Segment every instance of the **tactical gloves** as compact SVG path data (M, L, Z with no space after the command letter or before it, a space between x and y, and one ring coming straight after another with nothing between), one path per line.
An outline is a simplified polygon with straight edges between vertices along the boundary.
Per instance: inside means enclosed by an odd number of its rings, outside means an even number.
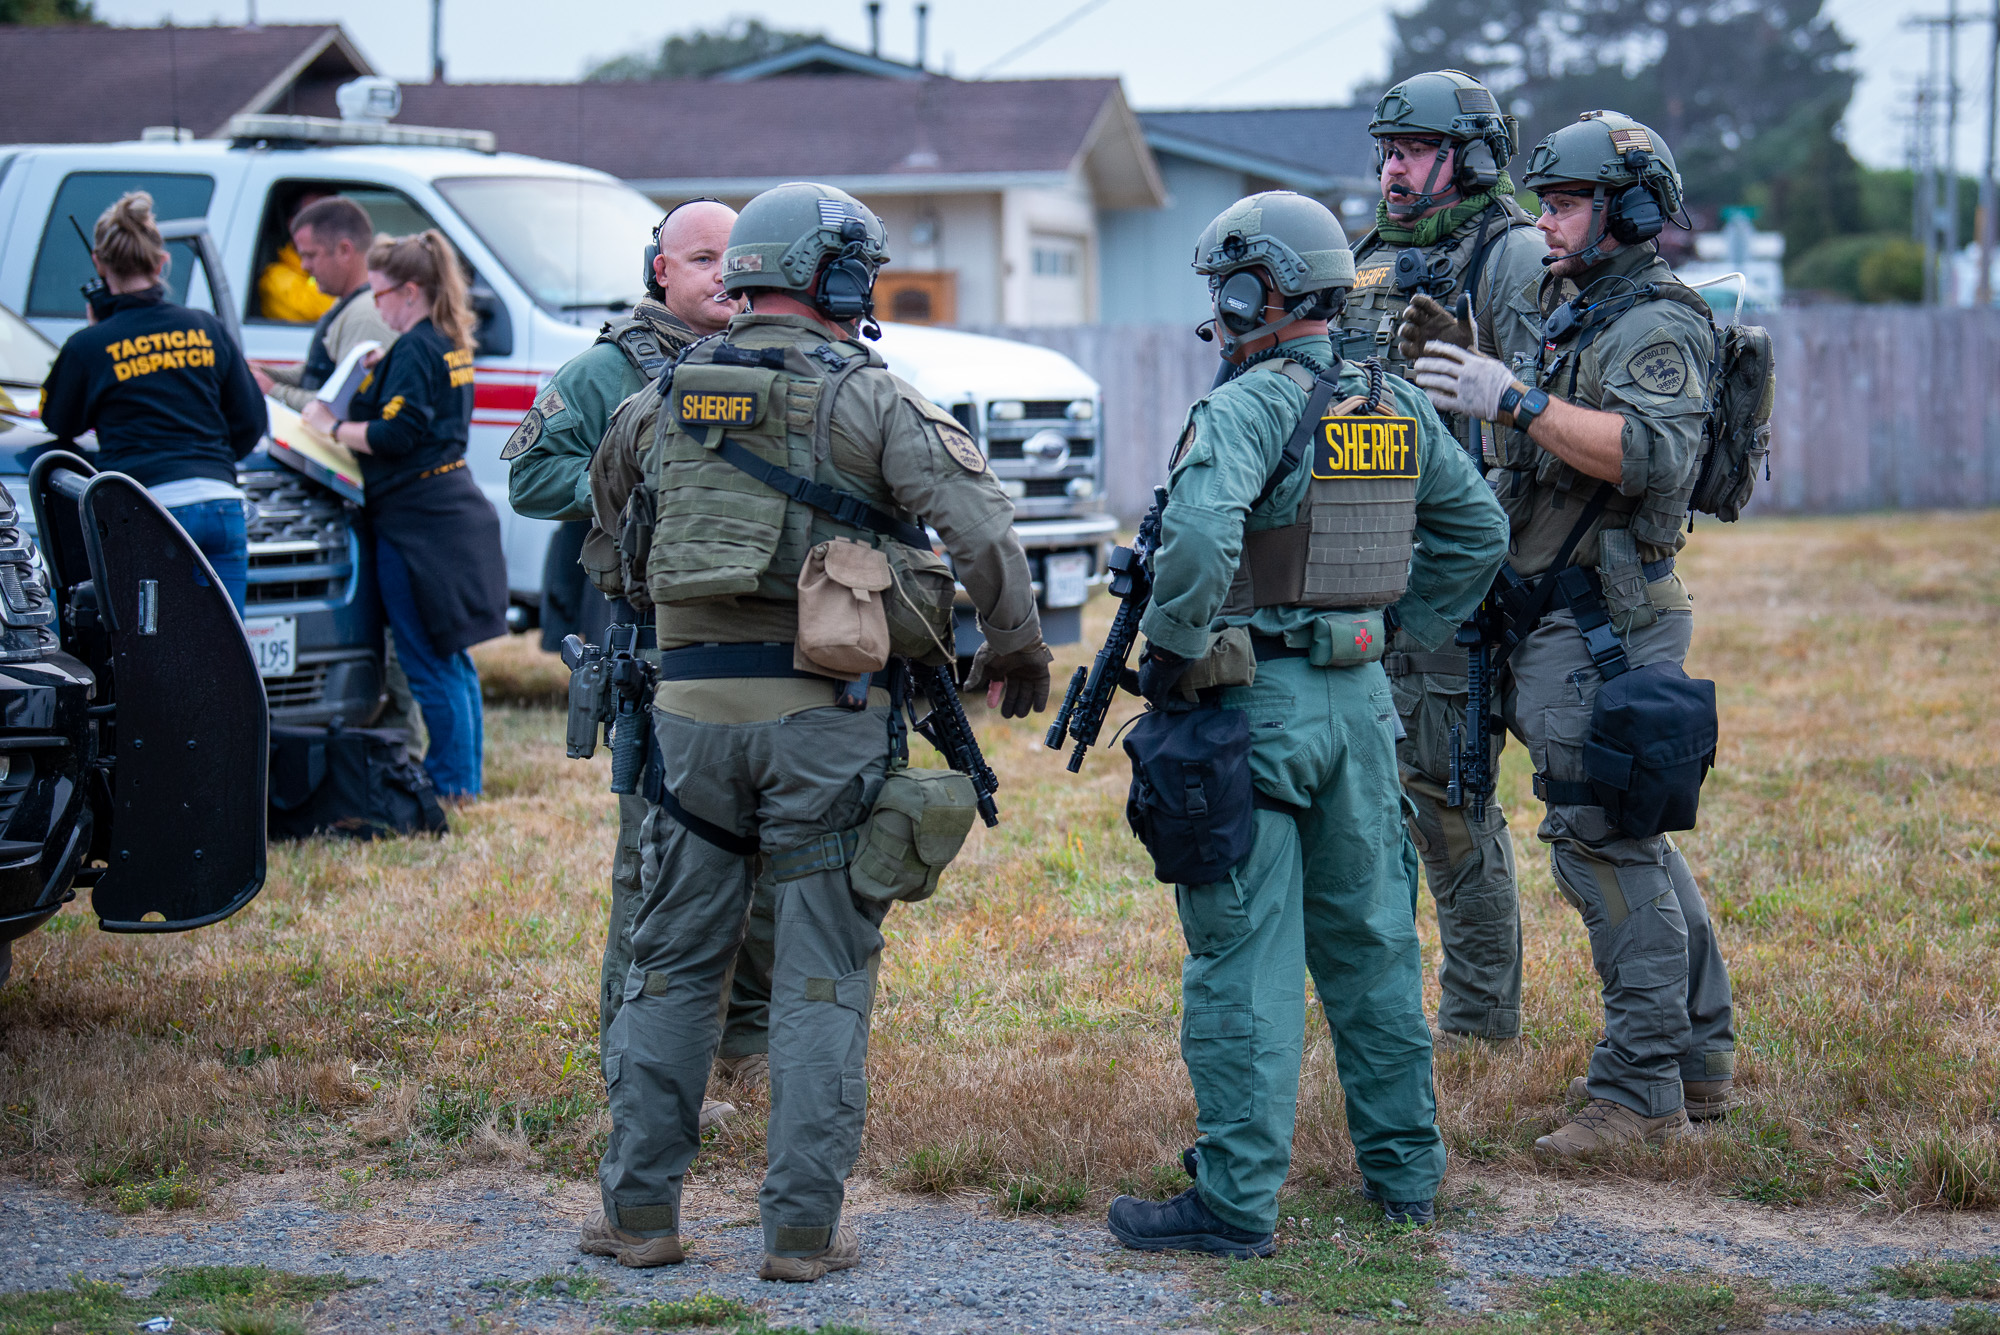
M1006 654L994 654L989 643L982 643L976 652L966 680L966 689L973 692L986 687L989 707L998 705L1004 718L1016 718L1046 709L1050 688L1049 664L1054 655L1041 644Z
M1150 645L1138 668L1139 693L1156 707L1164 707L1182 678L1187 672L1193 661L1154 645Z
M1503 363L1444 341L1434 340L1424 345L1424 355L1414 363L1413 379L1440 413L1462 414L1480 421L1497 420L1500 399L1507 389L1517 383L1510 369Z
M1402 313L1398 331L1399 350L1406 361L1414 362L1423 355L1425 345L1433 341L1443 341L1469 349L1474 347L1474 331L1468 322L1449 311L1429 295L1419 293L1414 295Z

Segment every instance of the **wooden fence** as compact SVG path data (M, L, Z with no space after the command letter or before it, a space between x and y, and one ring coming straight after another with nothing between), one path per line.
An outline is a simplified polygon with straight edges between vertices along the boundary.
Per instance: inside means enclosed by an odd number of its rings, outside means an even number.
M1778 386L1769 481L1760 481L1750 512L1808 514L1903 508L1964 508L2000 505L2000 311L1818 306L1757 315L1774 336ZM1209 388L1219 363L1214 345L1200 343L1185 326L1078 326L977 330L1051 347L1071 357L1102 384L1108 502L1113 511L1130 522L1145 510L1189 405Z

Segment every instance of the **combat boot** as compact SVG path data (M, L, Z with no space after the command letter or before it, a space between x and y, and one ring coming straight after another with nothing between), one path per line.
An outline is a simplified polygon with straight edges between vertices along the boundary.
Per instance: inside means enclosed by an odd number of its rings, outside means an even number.
M1152 1202L1121 1195L1112 1202L1108 1214L1109 1230L1128 1248L1151 1251L1178 1250L1206 1252L1237 1259L1271 1256L1275 1247L1272 1233L1255 1233L1231 1226L1213 1214L1200 1199L1196 1188L1192 1187L1165 1203Z
M1569 1123L1534 1143L1534 1152L1538 1158L1558 1160L1583 1158L1632 1142L1659 1143L1686 1135L1690 1129L1686 1113L1678 1108L1664 1117L1648 1118L1611 1100L1591 1099Z
M1734 1089L1733 1078L1724 1078L1719 1080L1683 1082L1684 1110L1691 1120L1710 1120L1723 1117L1743 1101Z
M1411 1201L1386 1201L1379 1190L1364 1179L1361 1194L1364 1199L1381 1207L1388 1222L1416 1227L1426 1226L1434 1222L1435 1216L1433 1200Z
M768 1056L764 1053L753 1053L733 1058L718 1058L715 1064L715 1072L718 1077L748 1091L768 1087Z
M1714 1081L1683 1081L1684 1109L1690 1120L1711 1120L1725 1116L1742 1101L1733 1088L1733 1078ZM1589 1102L1586 1077L1576 1077L1569 1083L1568 1094L1571 1101L1580 1104Z
M598 1211L584 1224L578 1249L587 1254L610 1257L630 1268L648 1268L682 1263L684 1253L677 1233L649 1239L608 1225L603 1211Z
M861 1255L857 1235L850 1226L843 1224L838 1227L830 1245L818 1253L802 1258L780 1257L767 1253L758 1273L761 1280L802 1283L815 1281L832 1271L851 1268L858 1264Z
M698 1135L736 1116L738 1111L733 1104L717 1100L704 1099L698 1121Z

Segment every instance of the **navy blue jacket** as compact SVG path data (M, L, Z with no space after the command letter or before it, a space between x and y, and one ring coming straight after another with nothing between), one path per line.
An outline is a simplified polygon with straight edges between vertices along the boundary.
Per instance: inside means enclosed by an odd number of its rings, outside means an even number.
M235 463L254 448L268 427L267 408L241 352L216 316L165 301L162 287L108 297L96 303L103 319L71 336L60 350L43 388L41 416L47 430L67 441L95 428L99 445L98 467L127 473L147 487L198 477L236 483Z
M455 348L427 318L397 338L354 394L348 410L350 420L366 422L369 453L359 455L365 491L371 499L465 456L474 397L474 371L472 350Z

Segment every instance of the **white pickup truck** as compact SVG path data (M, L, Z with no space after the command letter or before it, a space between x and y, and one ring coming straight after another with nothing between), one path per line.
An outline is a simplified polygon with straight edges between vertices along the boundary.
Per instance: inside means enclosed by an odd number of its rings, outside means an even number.
M211 310L220 293L235 304L248 356L274 362L303 360L311 325L269 318L259 283L289 241L284 224L310 193L338 191L366 207L379 230L400 234L435 226L448 236L470 267L479 327L469 466L503 518L510 591L525 613L538 608L551 524L516 515L508 505L500 447L554 370L589 345L602 321L635 301L638 260L661 209L616 178L585 168L494 151L486 132L283 116L248 116L233 120L227 138L68 145L0 145L0 301L58 344L83 324L88 258L71 220L87 231L100 211L126 190L148 189L162 220L206 220L209 245L174 244L171 298ZM967 425L1016 503L1019 533L1040 588L1046 634L1055 643L1081 636L1080 605L1104 582L1104 559L1116 522L1102 511L1099 386L1070 360L1046 349L946 330L890 324L879 345L890 366ZM252 519L250 615L309 615L315 600L352 600L365 579L333 557L350 549L343 520L315 512L308 553L288 528L266 542ZM334 646L314 644L303 619L298 650L302 664ZM211 278L203 268L206 253L224 270ZM333 573L300 579L301 566Z

